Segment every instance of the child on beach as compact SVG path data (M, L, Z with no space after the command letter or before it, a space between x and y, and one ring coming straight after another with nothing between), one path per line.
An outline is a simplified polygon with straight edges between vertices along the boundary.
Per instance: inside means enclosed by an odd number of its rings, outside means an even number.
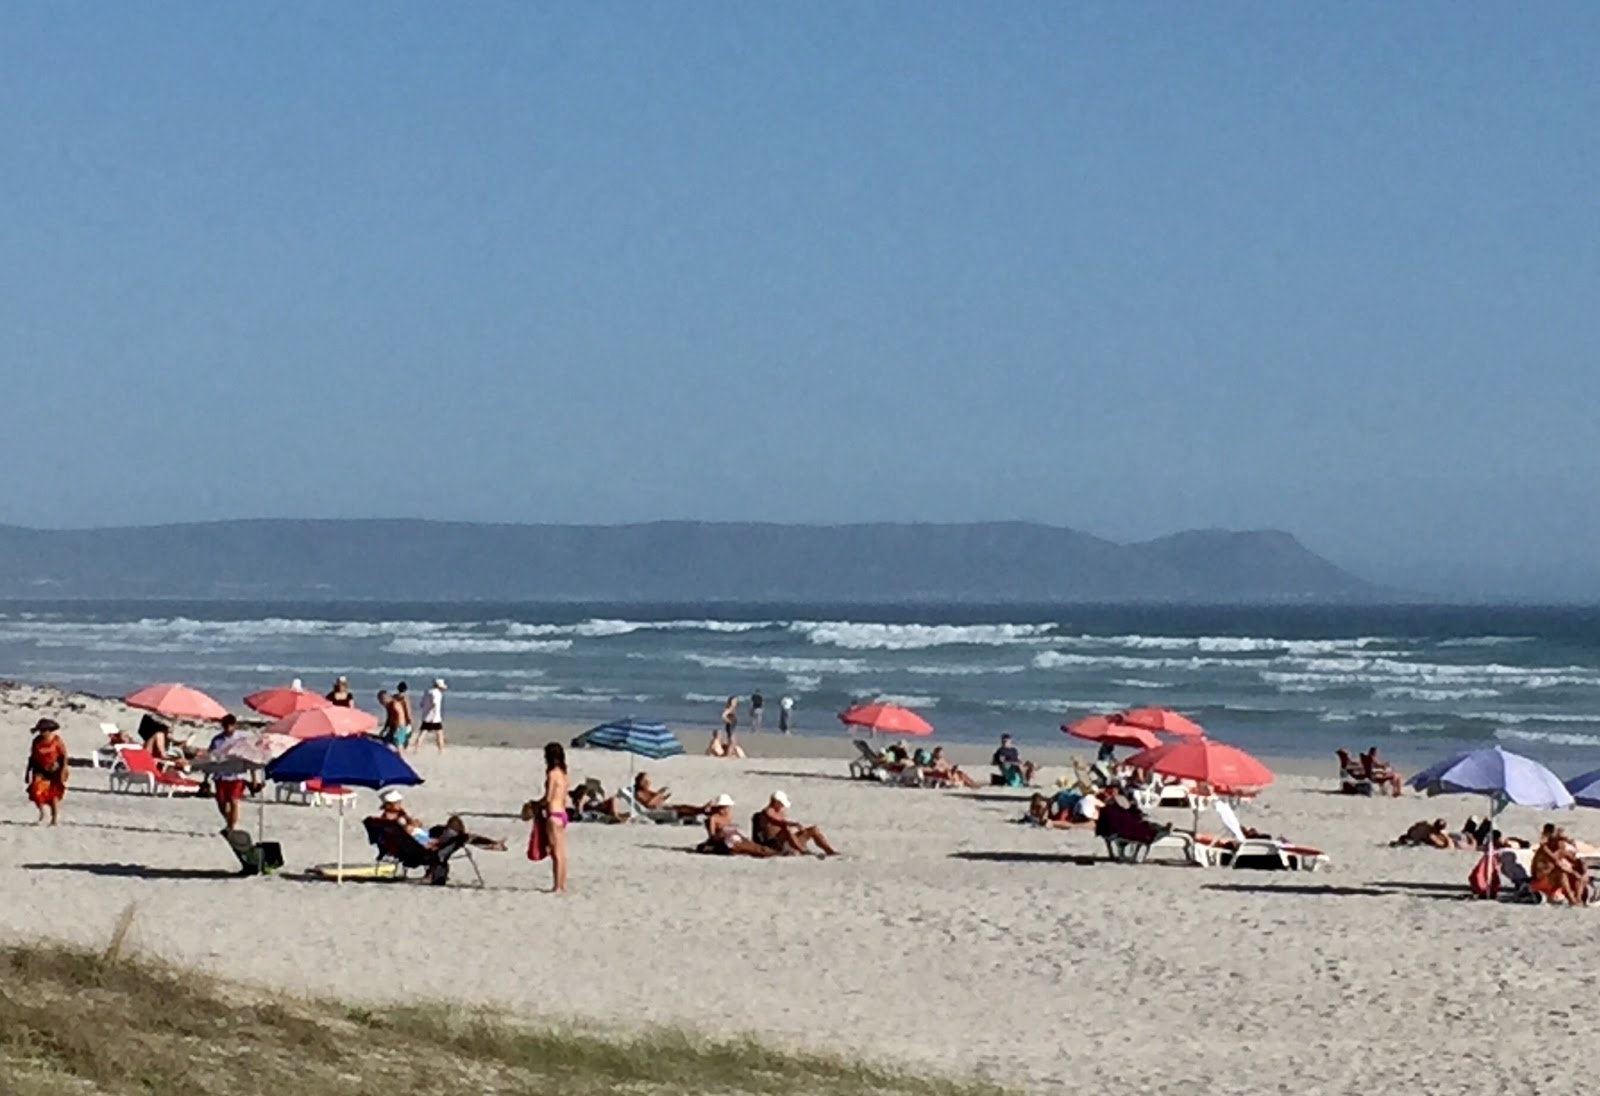
M59 724L49 718L41 718L33 728L34 736L25 770L25 783L28 797L38 809L38 823L54 826L59 823L59 807L65 793L69 770L67 749L59 734Z

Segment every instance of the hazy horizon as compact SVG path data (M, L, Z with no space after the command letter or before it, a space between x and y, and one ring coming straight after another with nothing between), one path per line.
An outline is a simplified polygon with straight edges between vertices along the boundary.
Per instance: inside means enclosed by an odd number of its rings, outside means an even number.
M32 527L116 526L271 515L567 523L687 520L1043 522L1128 544L1195 528L1278 529L1372 582L1446 596L1586 600L1600 598L1600 510L1593 501L1600 437L1600 199L1599 8L1560 1L1513 14L1489 3L1346 4L1308 14L1251 2L1220 9L1031 3L804 8L475 5L469 14L290 3L173 8L23 7L0 27L0 91L21 108L0 119L10 162L0 341L11 412L0 459L18 471L0 497L0 522Z

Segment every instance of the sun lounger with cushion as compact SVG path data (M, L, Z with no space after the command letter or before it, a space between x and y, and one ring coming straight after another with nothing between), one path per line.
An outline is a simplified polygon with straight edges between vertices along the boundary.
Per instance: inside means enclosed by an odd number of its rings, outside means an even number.
M201 786L200 782L170 771L160 766L147 750L138 745L126 744L117 746L118 760L108 773L110 791L129 793L145 792L149 794L170 796L179 791L197 791Z
M1217 851L1219 861L1234 868L1249 867L1274 869L1315 871L1328 865L1329 857L1321 850L1280 840L1273 837L1247 836L1230 804L1217 800L1212 806L1230 836L1225 840L1209 839L1204 842Z

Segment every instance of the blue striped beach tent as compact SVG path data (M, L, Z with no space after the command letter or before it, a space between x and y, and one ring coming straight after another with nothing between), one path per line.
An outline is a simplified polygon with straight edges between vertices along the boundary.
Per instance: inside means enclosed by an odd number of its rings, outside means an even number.
M598 726L574 738L571 744L577 748L597 748L626 752L652 760L659 760L683 754L686 750L664 723L627 718Z

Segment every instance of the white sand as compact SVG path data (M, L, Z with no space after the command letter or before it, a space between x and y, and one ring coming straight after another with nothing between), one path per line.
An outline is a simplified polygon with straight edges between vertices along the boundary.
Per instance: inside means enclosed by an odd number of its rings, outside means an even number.
M1325 848L1335 859L1331 872L1296 874L1072 862L1101 852L1091 835L1042 832L1012 824L1021 805L982 794L892 789L846 781L840 760L673 760L654 769L687 802L731 791L744 814L780 785L794 798L794 816L822 824L846 859L759 861L690 856L697 829L583 824L572 829L574 894L550 897L548 869L522 857L526 828L513 814L537 789L541 765L534 751L479 747L418 755L428 783L409 798L426 820L464 811L480 830L511 839L512 853L478 855L489 887L470 890L465 863L449 888L236 878L210 801L108 795L105 773L76 768L61 829L38 829L20 787L27 729L41 713L59 718L76 755L89 755L103 714L134 721L102 701L66 712L55 694L19 688L0 698L4 786L14 789L0 803L0 933L103 943L122 909L137 905L134 943L149 952L288 990L377 1000L436 995L610 1023L678 1022L726 1034L754 1032L796 1045L856 1049L933 1068L980 1072L1042 1090L1129 1093L1423 1092L1451 1093L1579 1091L1588 1073L1595 913L1462 901L1472 854L1385 848L1409 821L1446 813L1454 825L1483 806L1474 799L1355 800L1326 793L1330 780L1287 776L1244 813L1246 823ZM271 805L266 812L267 837L283 842L291 871L335 857L334 811ZM626 758L574 753L574 775L624 779ZM1600 817L1579 810L1561 820L1582 839L1600 841ZM347 831L351 859L368 857L356 819L375 803L366 791ZM1543 818L1513 809L1504 828L1528 835Z

